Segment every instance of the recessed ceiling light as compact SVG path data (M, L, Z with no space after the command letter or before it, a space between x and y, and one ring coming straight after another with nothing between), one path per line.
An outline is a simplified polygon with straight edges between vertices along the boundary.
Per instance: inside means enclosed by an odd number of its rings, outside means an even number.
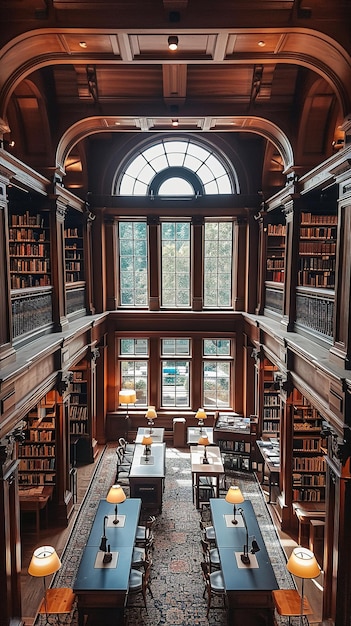
M179 124L179 120L177 119L172 119L172 126L177 127Z
M177 36L175 35L168 37L168 45L169 49L173 51L177 50L179 41Z
M87 48L87 42L83 41L81 41L80 43L79 41L79 46L82 48Z
M261 40L259 41L258 42L258 46L261 47L265 47L266 44L265 41Z

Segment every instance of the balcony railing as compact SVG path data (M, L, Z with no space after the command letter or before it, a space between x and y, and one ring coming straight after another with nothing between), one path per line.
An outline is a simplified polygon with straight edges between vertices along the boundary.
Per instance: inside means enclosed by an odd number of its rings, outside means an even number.
M296 297L296 323L301 326L317 332L327 337L333 338L334 291L324 290L316 290L298 287Z
M48 287L22 290L17 292L12 290L11 294L12 314L12 321L13 339L50 327L53 321L52 308L52 286Z
M85 283L79 283L70 284L66 283L66 301L67 315L70 315L79 311L85 311L86 307L85 300Z
M283 293L284 285L275 283L276 284L270 283L266 283L265 296L265 309L266 309L278 314L283 315Z

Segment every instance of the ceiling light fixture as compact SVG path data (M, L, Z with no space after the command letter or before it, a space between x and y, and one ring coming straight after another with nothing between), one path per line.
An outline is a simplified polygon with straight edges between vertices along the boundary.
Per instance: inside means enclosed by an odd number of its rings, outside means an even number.
M171 121L173 127L177 127L179 124L179 120L177 119L172 119L172 123Z
M177 36L175 35L173 35L168 37L168 46L171 51L173 51L177 50L179 41Z
M79 41L79 46L82 48L87 48L87 43L85 41L81 41L80 43Z
M265 47L266 44L265 41L261 40L259 41L258 42L258 46L261 47Z

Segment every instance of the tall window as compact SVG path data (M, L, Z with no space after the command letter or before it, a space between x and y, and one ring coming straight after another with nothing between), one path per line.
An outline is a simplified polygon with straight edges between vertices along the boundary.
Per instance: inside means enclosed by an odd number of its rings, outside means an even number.
M119 224L119 266L120 288L120 306L145 307L148 303L148 264L147 227L146 222L138 221L121 221Z
M190 339L171 339L163 339L161 343L161 374L162 378L161 383L161 404L165 407L185 407L189 406L189 381L190 359L184 359L185 356L190 357Z
M149 348L147 339L143 338L139 339L129 338L122 338L119 343L120 373L121 388L135 389L136 393L136 405L147 406L148 402L148 383L149 369L148 352Z
M162 273L161 305L166 308L181 308L190 306L190 222L167 222L161 223L161 253Z
M231 378L232 367L231 348L231 340L227 339L205 339L203 342L203 406L220 409L230 407L230 391L232 383Z
M232 306L232 280L233 236L233 226L231 221L207 221L205 225L204 258L204 306L215 308L228 308Z

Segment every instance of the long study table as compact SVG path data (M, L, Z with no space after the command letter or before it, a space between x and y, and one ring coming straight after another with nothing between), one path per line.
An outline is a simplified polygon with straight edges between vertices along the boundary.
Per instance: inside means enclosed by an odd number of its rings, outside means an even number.
M123 612L128 592L128 584L136 533L141 507L141 499L128 499L118 506L118 524L114 524L115 514L115 507L104 499L100 501L90 534L85 548L84 548L73 589L77 597L78 604L79 626L83 626L86 615L93 615L103 609L114 610ZM108 516L105 522L105 535L112 557L112 562L103 564L103 552L99 550L104 531L104 516Z
M229 612L234 624L243 623L247 626L271 626L275 623L273 617L274 609L272 594L272 590L278 589L278 585L251 502L246 500L237 508L236 517L238 524L233 524L233 506L222 499L210 499L212 521L215 529L217 547L219 552L224 581L229 607ZM244 551L244 545L248 546L250 562L249 566L242 563L241 555ZM254 554L250 553L253 538L261 549ZM248 542L243 518L238 511L241 507L243 511L248 529Z
M141 498L143 509L157 509L160 513L162 509L164 483L166 468L165 463L166 447L166 443L153 443L150 447L150 454L145 457L145 446L140 444L136 444L129 476L130 492L131 497L136 497Z

